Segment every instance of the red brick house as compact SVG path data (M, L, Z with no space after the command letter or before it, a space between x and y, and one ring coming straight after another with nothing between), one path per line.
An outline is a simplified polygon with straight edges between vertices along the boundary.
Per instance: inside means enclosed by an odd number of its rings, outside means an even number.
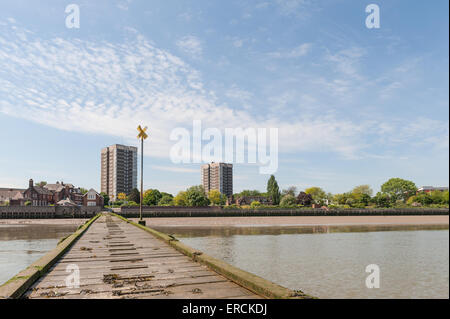
M50 191L42 187L34 185L33 179L29 179L29 188L24 191L23 194L23 200L21 201L25 202L30 201L32 206L48 206L48 205L53 203L53 193Z
M93 206L92 202L95 202L96 206L103 206L103 197L94 190L92 188L89 192L92 194L88 197L94 197L96 198L87 200L87 196L84 196L80 188L75 187L71 184L65 184L62 182L57 182L54 184L47 184L43 186L35 186L32 178L29 181L29 187L20 194L24 196L17 196L9 201L10 206L22 206L29 201L32 206L39 206L58 205L63 202L67 204L67 203L71 202L79 206ZM94 193L98 195L93 196Z
M104 205L104 201L103 196L98 193L93 189L91 188L88 192L83 195L83 206L98 206L103 207Z
M52 204L55 204L62 200L69 199L78 205L83 205L83 195L80 188L76 188L71 184L65 184L62 182L57 182L54 184L46 184L43 188L47 189L53 193L53 200Z

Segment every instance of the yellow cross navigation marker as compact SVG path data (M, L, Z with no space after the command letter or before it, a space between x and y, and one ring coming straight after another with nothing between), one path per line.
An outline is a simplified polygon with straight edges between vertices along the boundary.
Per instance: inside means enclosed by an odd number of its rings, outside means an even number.
M138 136L138 138L143 139L145 140L148 136L147 133L145 133L147 129L147 125L145 128L140 127L142 126L140 124L137 129L139 133Z
M146 224L145 220L143 220L142 216L142 212L143 192L143 147L144 141L148 136L147 132L146 134L147 126L143 129L140 124L137 129L139 133L137 137L141 140L141 172L140 199L139 208L140 214L140 218L138 222L141 225L145 226Z

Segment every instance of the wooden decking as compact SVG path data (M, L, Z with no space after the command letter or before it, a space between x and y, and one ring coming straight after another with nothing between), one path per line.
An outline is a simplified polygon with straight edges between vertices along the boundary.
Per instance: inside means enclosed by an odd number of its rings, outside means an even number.
M261 297L196 262L150 234L114 216L105 213L95 221L86 232L58 262L25 293L24 298L72 298L83 299L106 298L110 299L121 298L186 298L190 299L209 298L261 298ZM80 288L66 288L66 279L71 273L65 271L70 264L76 264L80 272Z

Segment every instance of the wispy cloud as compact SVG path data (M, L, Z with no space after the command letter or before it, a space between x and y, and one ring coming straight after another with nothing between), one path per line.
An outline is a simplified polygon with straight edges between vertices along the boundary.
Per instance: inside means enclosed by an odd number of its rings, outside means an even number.
M189 36L185 36L180 39L176 42L176 45L184 52L191 56L191 57L198 58L202 55L203 48L201 42L197 37L190 35Z
M313 44L309 43L305 43L298 46L291 50L282 51L278 51L269 53L269 57L276 58L296 58L304 56L309 52Z
M85 132L123 137L131 143L135 143L135 131L138 124L149 125L152 147L145 155L168 158L171 145L169 136L172 129L180 126L190 129L194 119L203 121L204 128L211 127L222 129L229 127L278 127L281 152L332 152L349 159L362 158L368 146L368 138L378 137L383 144L394 136L406 136L410 138L421 138L421 132L413 129L408 133L404 127L393 121L354 120L331 113L323 113L318 116L310 116L306 113L296 117L289 117L259 110L253 113L247 109L233 109L217 98L215 92L208 89L199 72L174 54L156 47L146 38L138 33L123 42L90 41L77 39L69 40L57 37L44 39L23 28L9 23L0 25L0 112L43 124L63 130ZM344 75L354 78L358 73L355 64L364 52L357 50L330 54L330 59ZM254 103L254 94L241 89L236 86L227 93L228 97L244 100L250 105ZM201 47L196 37L187 37L180 44L196 54L201 54ZM434 131L426 137L447 135L448 145L448 132ZM304 96L305 103L316 103L310 96ZM389 129L381 130L387 121L392 124ZM17 36L18 32L26 34L26 40ZM427 123L427 127L436 125Z
M121 10L127 11L132 2L132 0L119 0L116 5L118 9L119 8Z
M199 173L199 171L198 169L194 169L175 166L168 166L152 165L151 167L154 169L164 171L166 171L178 173Z

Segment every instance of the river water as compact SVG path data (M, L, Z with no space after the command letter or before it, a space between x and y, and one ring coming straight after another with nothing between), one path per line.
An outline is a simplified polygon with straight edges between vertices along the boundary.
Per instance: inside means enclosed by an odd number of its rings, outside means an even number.
M174 235L188 245L240 268L287 287L321 298L449 298L449 237L448 224L438 226L319 226L233 227L153 227L163 232ZM76 230L77 225L0 225L0 285L55 247L60 239ZM366 288L366 266L374 263L380 268L380 288Z
M0 285L5 282L37 260L51 250L55 248L60 239L72 233L77 229L77 225L50 225L46 224L30 225L17 225L0 225Z
M343 226L297 227L216 227L212 228L188 227L153 227L159 230L174 235L188 245L240 268L255 274L286 287L304 292L320 298L449 298L449 237L448 224L438 226ZM373 264L379 267L379 288L366 288L366 278L371 274L366 271L366 267Z

